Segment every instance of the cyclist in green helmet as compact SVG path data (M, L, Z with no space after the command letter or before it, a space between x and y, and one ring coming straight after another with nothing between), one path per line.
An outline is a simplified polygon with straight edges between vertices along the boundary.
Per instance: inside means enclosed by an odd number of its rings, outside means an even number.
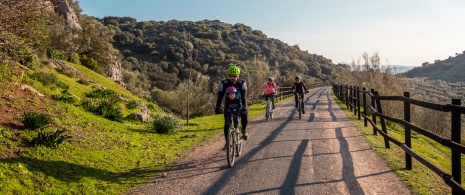
M215 108L214 110L216 114L224 114L225 119L224 130L226 136L228 130L228 126L226 122L226 112L223 113L223 110L220 108L222 103L226 96L226 91L230 86L234 86L237 90L236 94L236 98L241 101L241 114L240 114L242 129L243 139L246 140L248 139L248 134L246 130L247 125L248 121L248 110L246 98L247 87L245 81L239 78L240 72L240 68L236 66L229 66L227 71L229 78L222 81L219 86L218 96Z

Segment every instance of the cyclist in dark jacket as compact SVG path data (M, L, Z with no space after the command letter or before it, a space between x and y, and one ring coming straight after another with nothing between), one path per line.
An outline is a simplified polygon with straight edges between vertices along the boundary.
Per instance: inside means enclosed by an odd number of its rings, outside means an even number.
M292 85L291 90L295 95L295 106L297 109L298 102L298 98L297 94L298 92L303 100L304 98L304 90L305 88L305 93L308 93L308 90L306 86L302 81L301 83L301 78L300 76L296 76L295 79L296 82ZM302 113L305 114L304 107L304 103L302 106Z
M242 128L243 139L246 140L248 139L248 134L246 130L247 125L248 121L248 111L246 97L247 88L246 83L244 80L239 79L240 69L236 66L230 66L227 71L228 73L229 79L224 80L220 83L217 100L215 108L215 113L218 114L224 113L223 112L220 107L225 96L226 89L231 86L234 86L237 90L236 95L236 99L240 99L241 111L240 115ZM227 134L228 126L226 117L226 112L224 112L225 121L224 128L225 135ZM227 103L225 99L225 105Z

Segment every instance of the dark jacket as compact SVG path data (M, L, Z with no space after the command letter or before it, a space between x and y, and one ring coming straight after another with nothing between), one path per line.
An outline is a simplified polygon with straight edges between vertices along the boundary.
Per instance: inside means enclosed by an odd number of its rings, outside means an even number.
M305 84L302 82L299 83L295 82L292 86L291 90L295 90L295 91L300 93L304 92L303 90L304 88L307 92L308 90Z
M227 105L229 98L228 96L227 98L225 92L228 87L233 86L237 89L236 95L236 99L240 100L240 107L241 105L243 109L247 107L246 94L247 89L245 81L240 79L234 84L228 79L222 81L219 87L218 94L218 96L216 104L216 108L220 108L220 107L224 97L225 99L225 106L231 106L233 105ZM229 108L225 107L225 110Z

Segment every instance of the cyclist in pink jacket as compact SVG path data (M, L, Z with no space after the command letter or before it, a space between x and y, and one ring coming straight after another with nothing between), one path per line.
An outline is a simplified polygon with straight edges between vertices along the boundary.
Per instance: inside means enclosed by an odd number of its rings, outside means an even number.
M263 94L262 92L262 96L264 96L266 101L268 101L268 98L271 98L272 105L272 109L275 109L274 101L274 97L277 92L277 86L275 82L273 77L269 77L267 83L265 83L265 88Z

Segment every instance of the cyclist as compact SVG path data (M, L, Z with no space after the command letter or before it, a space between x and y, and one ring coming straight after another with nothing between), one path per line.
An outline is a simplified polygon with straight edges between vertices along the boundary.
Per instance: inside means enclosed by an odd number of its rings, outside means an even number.
M237 89L233 86L231 86L227 88L225 92L226 96L225 101L225 117L226 115L225 121L225 125L226 123L229 129L229 125L233 124L234 127L236 131L238 131L239 115L240 115L237 111L241 112L239 109L242 107L241 100L237 98L236 97ZM225 132L224 131L225 136L225 140L226 140L228 135L227 128ZM226 143L223 149L225 150L227 146L227 144ZM233 115L233 119L231 121L231 114Z
M227 71L229 78L222 81L219 86L218 96L215 108L214 110L217 115L223 113L220 107L225 96L226 89L231 86L234 86L236 89L235 98L240 100L241 104L241 113L240 113L242 128L243 139L246 140L248 139L248 134L246 130L247 125L248 121L248 111L246 98L247 86L245 80L239 79L240 71L239 67L235 66L229 66ZM224 128L225 135L227 134L228 126L226 112L224 114L225 119ZM226 97L225 104L226 105L227 98Z
M297 109L298 102L298 98L297 94L298 92L303 100L304 97L304 90L305 88L305 93L308 93L308 90L306 86L302 81L301 83L301 78L300 76L296 76L295 79L296 82L292 85L291 90L295 95L295 106ZM305 114L304 107L304 103L302 106L302 113Z
M268 101L268 98L271 98L272 105L272 109L275 109L274 100L274 95L276 94L277 90L277 86L275 82L273 77L269 77L267 83L265 83L265 88L263 94L262 92L262 96L264 96L266 101Z

